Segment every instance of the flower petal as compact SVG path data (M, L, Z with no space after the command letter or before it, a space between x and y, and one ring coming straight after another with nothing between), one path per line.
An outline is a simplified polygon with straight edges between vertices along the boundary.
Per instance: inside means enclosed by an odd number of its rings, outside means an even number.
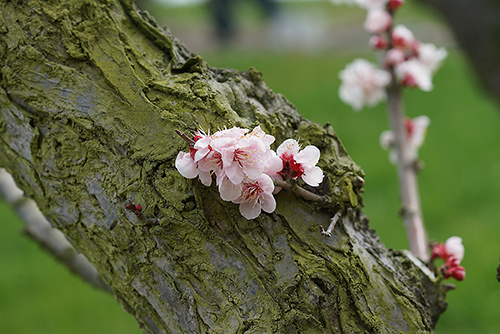
M261 196L259 200L261 205L262 210L263 210L268 213L269 213L273 212L276 208L276 203L275 199L273 195L266 193L262 193Z
M309 145L301 151L296 155L295 160L297 163L302 164L305 168L316 165L319 160L320 156L320 151L317 147L310 145Z
M230 179L233 184L238 184L242 182L245 176L242 169L240 167L237 163L235 163L223 169L228 178Z
M305 170L304 174L302 176L303 181L310 185L315 187L319 185L322 181L324 176L322 171L320 167L315 166L313 167Z
M261 204L256 201L251 201L247 202L244 202L240 204L239 209L241 214L247 219L252 219L256 218L260 215L261 211Z
M445 243L445 249L448 256L452 256L456 258L461 262L463 260L464 256L464 247L462 243L462 238L461 238L457 236L453 236L449 238L448 238L446 242Z
M198 175L198 171L196 163L195 163L190 154L190 153L183 152L179 152L175 162L175 166L176 168L183 177L190 179L194 178Z
M241 195L242 187L241 183L239 184L234 184L226 177L224 177L219 184L219 190L221 198L226 201L232 201L237 199Z
M199 178L203 185L204 184L206 186L210 186L212 182L212 177L210 172L207 172L199 170Z
M287 139L278 147L277 151L276 151L279 157L280 157L285 154L293 156L299 152L300 147L297 141L293 139Z

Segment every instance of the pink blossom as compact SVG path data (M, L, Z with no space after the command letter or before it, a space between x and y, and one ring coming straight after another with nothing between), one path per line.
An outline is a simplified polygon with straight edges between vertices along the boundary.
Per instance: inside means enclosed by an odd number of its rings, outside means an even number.
M432 72L430 68L426 65L419 61L418 59L412 58L397 65L395 69L397 78L399 79L402 84L408 87L417 87L424 91L430 91L433 89L432 78Z
M218 184L219 186L219 192L222 199L226 201L231 201L235 200L241 196L242 189L242 185L241 183L235 184L231 182L227 176L223 176Z
M356 111L361 110L365 105L369 106L373 106L386 99L385 87L391 82L391 75L386 71L378 69L371 63L366 60L358 58L346 66L347 67L338 74L342 82L339 88L339 98L345 103L351 106Z
M295 179L302 178L303 181L312 186L317 186L323 181L323 171L316 165L319 160L320 152L317 147L310 145L306 147L300 152L300 146L296 140L292 139L287 139L277 148L277 153L283 162L283 168L279 174L286 179L290 178Z
M206 186L210 186L212 181L210 173L206 171L198 169L198 164L195 160L197 150L190 146L190 153L183 152L179 152L175 162L175 166L181 175L189 179L196 178L194 177L199 176L200 181Z
M176 168L183 177L190 179L192 179L198 176L198 171L197 166L192 157L190 153L182 152L183 151L179 152L175 162L175 166Z
M411 47L415 40L414 34L405 26L400 24L395 27L392 31L392 41L394 46L397 46L407 48L411 48Z
M370 33L375 34L386 32L390 27L392 23L392 17L386 10L375 8L368 11L366 19L363 25L366 31Z
M239 139L235 145L221 149L220 151L222 158L224 171L233 184L237 184L242 182L244 178L255 180L263 173L266 168L266 162L270 156L270 145L274 140L273 136L263 134L260 127L256 127L250 134Z
M247 179L242 182L242 188L241 195L232 202L235 203L240 204L239 209L241 214L247 219L253 219L258 217L262 210L269 213L273 212L276 207L276 202L273 195L274 188L274 184L271 178L267 174L263 174L257 179L252 181Z
M408 150L407 155L411 161L415 161L418 157L418 153L420 148L423 144L426 135L427 129L430 123L430 119L427 116L423 115L414 118L405 120L405 126L407 137L407 146ZM380 135L380 143L383 149L390 150L390 160L393 164L397 164L397 153L395 149L395 139L393 131L387 130Z

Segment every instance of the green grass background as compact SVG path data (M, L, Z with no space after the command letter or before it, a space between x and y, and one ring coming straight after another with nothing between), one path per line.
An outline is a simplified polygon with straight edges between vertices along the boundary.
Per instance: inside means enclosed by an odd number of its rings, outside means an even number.
M500 252L500 110L484 93L478 85L470 66L458 50L450 50L450 55L434 78L435 89L429 93L413 90L404 91L407 114L412 117L424 114L432 118L425 145L419 153L426 166L419 179L423 210L428 233L431 239L442 241L453 235L462 236L466 250L463 264L467 270L467 278L462 282L456 282L457 289L448 293L448 308L439 321L436 333L500 333L500 284L495 278ZM357 55L374 61L374 55L370 53L354 55L350 52L296 53L259 50L254 51L226 49L222 52L209 52L201 55L213 66L245 70L252 66L264 72L264 80L275 92L284 94L305 117L321 124L330 122L353 158L366 172L365 211L386 246L398 249L407 247L406 235L397 213L399 205L395 168L388 162L388 153L379 147L378 140L380 133L388 128L384 104L356 113L338 99L337 90L340 83L336 74ZM19 232L23 225L5 204L0 201L0 333L122 333L141 333L132 317L124 312L111 296L90 287L72 274ZM436 19L424 8L410 4L402 16ZM192 17L196 20L205 15L201 9L190 10L180 9L169 13L177 18ZM406 12L413 8L414 17ZM339 12L351 13L350 9Z

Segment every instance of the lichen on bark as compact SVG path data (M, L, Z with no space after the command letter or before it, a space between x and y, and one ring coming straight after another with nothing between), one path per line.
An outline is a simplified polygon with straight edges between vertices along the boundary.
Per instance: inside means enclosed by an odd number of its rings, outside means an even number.
M212 68L198 55L193 54L147 13L137 11L130 0L76 0L65 2L32 0L3 2L0 19L0 56L1 62L0 165L12 173L18 185L31 197L54 226L62 231L96 268L124 308L136 318L141 328L148 333L346 333L431 332L444 308L444 289L440 281L418 267L419 261L401 252L386 250L362 213L359 177L364 173L350 158L330 124L322 127L301 117L287 99L267 88L258 70L239 71ZM304 145L313 144L321 150L320 166L326 174L325 181L315 192L331 196L337 205L326 207L309 202L283 190L277 197L277 211L248 221L240 215L236 204L221 201L215 186L205 187L196 180L186 180L174 169L174 160L179 150L187 150L187 145L175 135L174 128L189 133L200 127L208 129L237 126L250 129L258 125L281 142L287 138L300 138ZM330 238L325 240L318 231L318 225L325 225L338 210L344 215ZM157 224L147 225L124 206L130 199L142 205L144 217L157 219Z

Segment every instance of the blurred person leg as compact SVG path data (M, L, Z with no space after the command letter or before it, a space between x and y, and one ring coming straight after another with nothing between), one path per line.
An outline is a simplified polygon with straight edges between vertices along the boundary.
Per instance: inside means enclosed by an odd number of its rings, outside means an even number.
M232 0L210 0L210 5L215 25L215 32L217 40L220 44L225 45L231 42L235 35L233 18L231 12L231 4Z

